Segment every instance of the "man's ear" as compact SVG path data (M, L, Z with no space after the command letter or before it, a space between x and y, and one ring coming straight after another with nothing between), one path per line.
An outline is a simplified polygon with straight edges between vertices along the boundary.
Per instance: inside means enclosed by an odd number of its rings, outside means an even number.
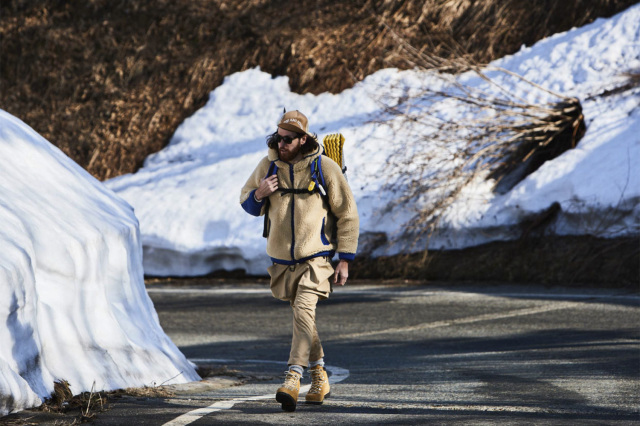
M307 135L305 135L301 137L301 145L304 145L305 144L307 139Z

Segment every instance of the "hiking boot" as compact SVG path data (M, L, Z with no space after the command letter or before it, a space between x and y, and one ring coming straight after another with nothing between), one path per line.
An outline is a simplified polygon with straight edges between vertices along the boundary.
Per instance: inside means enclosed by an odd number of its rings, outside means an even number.
M282 409L285 411L291 412L295 411L299 392L301 375L293 371L289 370L285 372L286 376L283 385L277 389L276 400L282 404Z
M319 405L323 403L325 397L330 397L330 387L326 370L321 366L319 365L308 369L312 379L311 387L305 398L306 403Z

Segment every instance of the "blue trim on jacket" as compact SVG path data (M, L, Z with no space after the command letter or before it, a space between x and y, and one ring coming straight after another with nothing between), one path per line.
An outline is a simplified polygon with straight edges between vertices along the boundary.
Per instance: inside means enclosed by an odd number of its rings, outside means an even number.
M325 235L325 218L323 218L322 221L322 225L320 235L322 243L327 246L331 244L328 240Z
M342 260L353 261L355 258L355 253L339 253L339 259Z
M255 195L257 189L252 191L247 199L241 205L244 210L248 213L254 216L260 216L261 210L265 202L265 199L263 199L259 202L255 200Z

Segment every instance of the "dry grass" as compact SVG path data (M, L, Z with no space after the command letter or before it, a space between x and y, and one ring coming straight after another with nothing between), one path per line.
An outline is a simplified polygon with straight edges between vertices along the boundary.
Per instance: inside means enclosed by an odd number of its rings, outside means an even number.
M412 66L387 29L392 28L421 51L447 58L462 57L485 62L512 52L543 37L592 21L599 16L609 16L633 4L636 0L545 0L532 4L515 0L475 2L464 0L395 1L383 0L358 0L350 2L323 0L302 0L292 8L284 1L242 0L231 2L219 0L95 0L83 2L62 2L55 0L8 0L0 3L0 107L26 122L100 180L136 170L147 156L163 147L178 125L207 101L208 93L220 84L225 75L256 66L275 75L288 75L294 92L339 92L383 67L395 66L405 68Z
M400 56L414 67L428 72L429 79L418 89L399 87L389 95L381 96L379 100L385 112L380 119L380 124L386 124L399 133L390 139L401 140L384 171L388 179L387 190L397 195L384 212L400 207L405 211L409 208L415 215L391 242L420 253L421 268L430 264L428 245L430 238L439 227L442 219L470 183L482 180L492 180L495 192L505 193L547 161L576 146L587 130L580 101L550 91L507 70L478 63L458 45L452 42L452 50L461 53L453 57L439 56L415 47L394 28L386 26L400 50ZM546 231L561 209L557 202L546 210L522 223L523 229L521 240L529 237L531 229ZM628 81L598 96L622 93L638 87L640 72L625 72ZM489 91L475 84L467 84L457 77L464 72L477 76L476 81L484 81ZM526 99L543 99L539 102L528 101L509 88L512 84L535 95ZM407 277L408 270L416 266L395 273ZM392 263L406 258L398 255ZM510 81L505 87L498 81ZM377 245L387 244L386 238Z
M16 418L15 415L11 415L0 418L0 425L5 426L33 426L39 424L32 421L34 417L24 418Z
M38 409L42 411L52 413L66 413L79 411L79 414L69 423L64 423L72 425L93 421L96 416L96 413L105 411L108 399L108 392L84 392L74 396L67 381L62 380L54 383L54 391L51 396Z
M429 250L428 255L423 251L405 255L361 259L350 267L350 276L354 279L387 279L400 277L425 281L444 281L450 283L457 281L515 283L528 283L583 287L627 288L636 292L640 287L640 249L637 238L606 239L588 236L546 236L542 238L534 231L528 238L515 241L494 242L460 250Z
M156 398L165 398L170 397L175 394L166 388L161 386L156 387L152 387L144 386L145 387L131 388L127 388L122 391L116 392L121 395L125 395L137 397Z
M129 388L113 391L96 391L84 392L77 395L73 395L68 382L64 380L54 383L54 391L51 395L37 410L49 413L68 414L79 412L69 421L65 420L66 424L78 424L93 421L98 413L102 412L108 409L109 401L124 396L128 396L150 398L165 398L173 396L173 393L165 387L161 386L146 386L134 388Z
M410 62L420 69L431 72L427 74L430 80L417 90L397 89L394 95L379 99L386 113L380 122L390 124L393 130L402 132L395 139L402 140L385 169L388 180L387 190L398 195L389 208L401 206L413 210L414 216L399 238L416 245L425 243L437 228L443 216L471 182L491 178L497 192L506 192L547 161L576 146L585 131L584 118L579 100L553 93L504 69L488 68L461 57L452 60L419 51L394 32L395 37ZM516 82L509 83L528 87L530 92L540 92L556 101L537 103L528 102L500 83L496 72ZM450 71L473 73L490 87L490 92L478 85L464 83Z
M68 417L56 421L56 424L65 425L74 425L82 423L92 422L98 414L109 409L109 401L127 396L149 398L167 398L175 395L170 390L163 386L146 386L134 388L129 388L112 391L97 391L93 390L74 395L71 390L67 381L63 380L54 383L54 391L37 410L47 413L64 414ZM8 421L16 422L10 424L23 425L30 424L30 418L9 418ZM38 415L33 417L37 419Z
M393 130L402 131L395 139L403 139L384 170L388 180L387 190L398 195L388 209L400 206L412 209L414 215L402 233L394 237L403 244L410 243L412 249L421 251L438 228L444 215L471 182L491 179L496 193L505 193L546 162L577 146L586 131L585 118L579 101L545 89L507 70L483 66L461 57L451 60L421 52L394 32L394 36L409 61L421 69L430 71L428 83L422 89L410 91L400 87L394 95L379 99L386 113L381 119L381 123L391 125ZM626 72L626 81L598 96L607 96L633 90L640 84L637 72ZM544 95L539 103L528 102L497 81L507 80L534 95ZM488 93L479 86L462 83L451 71L472 73L492 88ZM556 204L549 208L550 212L541 223L549 226L561 207ZM601 225L612 225L611 221L602 218ZM453 116L441 110L456 112ZM593 235L600 235L595 228ZM531 222L541 219L532 217ZM522 235L528 236L526 229Z

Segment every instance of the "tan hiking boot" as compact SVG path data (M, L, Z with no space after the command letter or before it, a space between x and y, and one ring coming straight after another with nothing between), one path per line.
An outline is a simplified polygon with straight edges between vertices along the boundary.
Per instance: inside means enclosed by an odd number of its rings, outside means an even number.
M306 403L319 405L323 403L325 397L330 397L330 387L326 370L321 366L319 365L309 369L312 382L311 387L305 398Z
M300 375L294 371L289 370L285 372L286 376L283 385L277 389L276 400L282 404L282 409L285 411L291 412L295 411L299 392L301 375Z

